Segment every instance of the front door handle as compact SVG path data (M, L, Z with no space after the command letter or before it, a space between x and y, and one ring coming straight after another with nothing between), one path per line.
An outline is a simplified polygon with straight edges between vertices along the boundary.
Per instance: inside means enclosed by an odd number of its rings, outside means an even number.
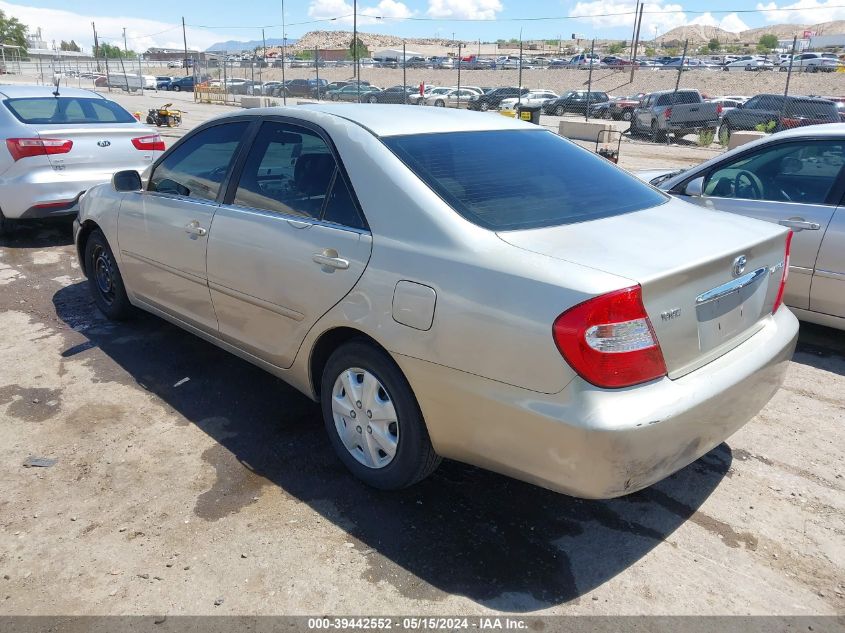
M820 230L820 224L818 223L806 221L802 218L789 218L791 219L780 220L778 224L792 229L793 231L798 232L805 230Z
M349 261L338 256L337 250L332 249L324 249L323 251L312 254L312 260L325 268L323 269L336 269L345 270L349 268Z
M207 235L207 230L199 225L199 221L194 220L185 225L185 231L190 234L199 236L203 236Z

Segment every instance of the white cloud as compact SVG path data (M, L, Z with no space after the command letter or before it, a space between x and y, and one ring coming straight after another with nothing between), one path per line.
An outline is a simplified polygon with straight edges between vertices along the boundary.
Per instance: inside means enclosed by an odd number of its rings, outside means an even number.
M359 3L358 14L358 24L372 24L381 22L377 18L381 17L399 19L407 18L413 16L415 12L403 3L396 0L382 0L376 5L362 8ZM334 22L344 24L353 24L353 5L343 0L312 0L308 8L308 16L316 20L324 20L337 18Z
M28 26L31 34L41 27L43 38L51 48L54 39L57 46L61 40L73 40L89 54L93 47L93 33L90 22L95 22L100 40L123 46L122 32L125 26L129 48L142 52L150 47L183 48L181 24L168 23L149 19L126 17L111 17L84 15L64 10L31 7L0 1L0 8L9 16L15 17ZM242 33L238 35L188 27L186 30L188 49L203 50L216 42L231 39L246 39Z
M768 22L779 23L815 24L823 22L845 19L845 9L841 0L827 0L820 2L816 0L799 0L793 3L778 6L774 1L767 4L758 3L756 7L758 11L764 11L763 16Z
M629 2L610 0L596 0L585 2L578 2L570 12L570 16L584 17L582 21L590 24L597 29L604 29L620 27L627 27L633 29L636 6L635 2ZM677 4L668 4L650 3L645 5L641 30L641 39L650 39L657 27L658 33L663 33L673 28L687 24L686 16L681 5Z
M730 32L739 32L749 28L735 12L717 20L709 11L690 20L680 4L649 4L645 5L641 30L641 39L645 40L654 37L655 29L659 35L677 27L698 25L707 26L715 26ZM597 29L603 29L623 27L633 28L636 3L616 0L594 0L585 2L578 2L570 12L570 16L584 16L582 21L591 25ZM816 0L799 0L812 2ZM836 2L842 0L830 0Z
M503 6L500 0L429 0L428 15L434 18L442 18L486 20L494 20L497 14L503 10Z
M736 33L746 30L750 28L739 16L736 12L724 16L721 20L717 20L709 11L699 16L689 22L690 26L696 25L713 26L729 32Z

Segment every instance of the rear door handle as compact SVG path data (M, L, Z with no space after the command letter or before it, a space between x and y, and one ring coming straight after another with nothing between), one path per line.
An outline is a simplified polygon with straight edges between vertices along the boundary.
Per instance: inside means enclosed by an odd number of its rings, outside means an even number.
M312 260L324 267L335 269L345 270L349 268L349 261L338 256L338 252L333 249L327 249L323 251L312 255Z
M801 218L792 218L790 219L780 220L778 224L793 229L793 231L798 232L805 230L820 230L820 224L818 223L806 221Z
M207 235L207 230L199 225L199 221L194 220L185 225L185 230L187 233L199 236L203 236Z

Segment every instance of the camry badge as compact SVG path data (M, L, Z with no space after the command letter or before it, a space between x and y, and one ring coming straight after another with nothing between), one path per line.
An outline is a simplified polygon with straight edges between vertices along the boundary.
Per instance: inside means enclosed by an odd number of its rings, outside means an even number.
M739 255L734 261L732 267L732 272L734 277L738 277L742 275L746 269L747 259L745 255Z
M102 141L98 141L97 144L100 147L107 147L111 145L110 141L106 140L100 140Z

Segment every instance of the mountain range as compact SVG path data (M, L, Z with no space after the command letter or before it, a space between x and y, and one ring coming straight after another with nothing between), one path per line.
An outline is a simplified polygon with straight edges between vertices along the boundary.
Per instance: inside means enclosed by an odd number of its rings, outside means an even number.
M216 43L208 47L205 51L225 51L229 52L250 51L258 47L262 47L266 44L267 47L276 46L282 46L284 42L282 38L267 38L266 42L262 40L258 40L242 41L232 40ZM297 39L287 38L287 45L292 45L296 43Z

